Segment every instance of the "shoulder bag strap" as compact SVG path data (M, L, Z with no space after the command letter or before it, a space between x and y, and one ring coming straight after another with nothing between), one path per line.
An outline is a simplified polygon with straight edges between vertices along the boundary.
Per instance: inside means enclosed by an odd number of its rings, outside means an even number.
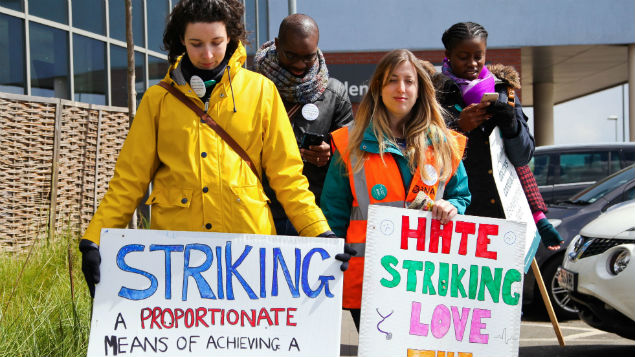
M159 85L164 88L187 106L192 110L209 126L245 161L258 179L260 179L259 175L253 162L245 151L226 131L205 112L181 92L164 81L160 81Z
M293 122L293 117L296 112L300 109L301 105L298 103L297 103L291 107L287 112L290 122Z

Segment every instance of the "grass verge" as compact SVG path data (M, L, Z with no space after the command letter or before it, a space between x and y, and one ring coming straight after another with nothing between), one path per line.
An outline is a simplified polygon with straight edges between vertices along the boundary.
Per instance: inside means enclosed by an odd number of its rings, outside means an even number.
M81 270L81 254L77 248L77 238L71 235L57 237L50 242L40 240L34 244L32 252L14 253L0 252L0 357L9 356L53 356L58 357L85 356L88 339L91 302Z

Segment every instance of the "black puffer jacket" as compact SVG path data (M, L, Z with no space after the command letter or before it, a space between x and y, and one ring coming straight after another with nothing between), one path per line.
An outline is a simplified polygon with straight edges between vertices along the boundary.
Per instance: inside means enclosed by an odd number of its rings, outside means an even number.
M465 133L458 127L458 119L461 111L465 106L459 87L453 80L442 74L437 74L434 79L439 103L446 111L446 123L450 128L466 135L468 139L465 157L463 161L468 175L469 188L472 195L472 201L466 210L466 214L480 216L500 218L505 217L493 176L489 144L489 136L496 125L496 116L491 118L469 133ZM516 119L519 125L517 134L512 137L503 137L505 151L511 163L516 167L526 165L533 155L535 144L527 125L527 118L517 97L516 96L514 110ZM495 91L500 94L498 101L504 103L508 101L508 87L515 88L520 88L518 73L511 67L499 65L487 66L496 77Z
M351 103L344 85L338 80L331 77L328 82L327 87L323 94L317 101L313 102L319 110L319 116L314 120L308 120L303 117L301 108L290 118L298 146L300 146L303 137L306 132L317 134L322 134L326 136L325 142L330 143L330 137L328 137L331 132L347 125L352 122L353 116ZM309 182L309 189L314 193L318 206L324 181L329 165L318 167L308 162L305 162L303 172ZM270 205L272 210L273 217L277 219L286 217L284 211L278 202L273 191L265 181L265 192L271 201ZM289 109L295 104L288 103L284 103L286 108Z

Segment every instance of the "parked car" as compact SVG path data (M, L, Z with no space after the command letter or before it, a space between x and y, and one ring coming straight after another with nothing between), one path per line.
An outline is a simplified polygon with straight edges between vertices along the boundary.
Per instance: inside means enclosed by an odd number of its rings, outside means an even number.
M544 200L549 203L567 199L576 193L603 178L635 162L635 143L608 143L606 144L562 145L541 146L536 148L530 167L533 172Z
M610 207L622 202L635 198L635 165L631 165L601 180L565 201L549 205L547 215L550 221L556 228L565 241L560 250L554 251L546 249L543 245L539 246L535 257L538 264L556 314L563 319L578 318L577 308L570 299L565 289L559 285L556 274L557 268L562 262L565 250L575 236L579 233L580 229ZM542 303L534 276L531 269L525 277L523 300L524 304Z
M635 264L630 264L631 258L635 252L635 200L616 206L586 225L568 248L558 275L559 284L566 288L571 298L578 307L580 318L592 327L617 334L623 337L635 340Z

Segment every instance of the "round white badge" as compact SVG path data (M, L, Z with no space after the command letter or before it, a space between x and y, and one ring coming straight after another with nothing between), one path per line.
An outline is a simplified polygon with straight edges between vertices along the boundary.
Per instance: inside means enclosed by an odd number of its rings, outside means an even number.
M319 114L319 108L315 105L311 103L307 103L309 104L305 104L302 108L302 114L305 119L310 121L315 120L316 120Z
M428 164L424 165L424 169L429 178L427 179L423 179L423 181L426 185L431 186L435 184L437 182L438 178L438 174L436 169L432 165Z
M204 81L198 76L195 75L191 77L190 81L190 85L191 87L197 95L198 97L202 97L206 94L206 89Z

